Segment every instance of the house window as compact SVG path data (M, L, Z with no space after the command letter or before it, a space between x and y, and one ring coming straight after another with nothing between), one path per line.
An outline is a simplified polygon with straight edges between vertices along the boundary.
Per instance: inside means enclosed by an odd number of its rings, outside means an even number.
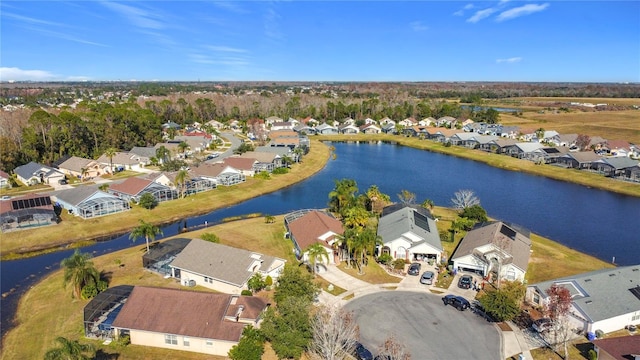
M190 339L186 337L184 337L183 340L183 346L188 347L190 346Z
M538 293L534 293L533 298L533 302L536 304L540 304L540 297Z
M640 313L637 313L633 315L631 321L634 322L640 320Z
M208 346L213 346L213 340L208 339L205 341L205 345Z
M165 343L171 345L176 345L178 344L177 335L165 334Z

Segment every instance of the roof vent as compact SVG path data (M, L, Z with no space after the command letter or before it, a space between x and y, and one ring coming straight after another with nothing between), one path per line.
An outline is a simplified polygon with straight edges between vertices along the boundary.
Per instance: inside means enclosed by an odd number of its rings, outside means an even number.
M617 275L615 273L611 273L610 275L609 273L609 277L612 277Z
M589 282L592 280L589 278L584 280L585 282Z
M593 303L592 302L592 300L588 300L584 303L589 304Z

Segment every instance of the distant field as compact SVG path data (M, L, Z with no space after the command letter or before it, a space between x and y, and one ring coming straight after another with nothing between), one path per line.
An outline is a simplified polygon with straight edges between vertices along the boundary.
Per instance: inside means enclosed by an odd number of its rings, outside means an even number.
M603 103L607 104L624 105L630 106L631 105L640 105L640 98L591 98L569 97L524 97L520 98L515 98L511 100L519 100L524 103L529 102L546 102L550 103L557 102L572 102L589 103L596 104Z
M524 128L538 128L542 127L546 130L554 130L560 133L570 133L585 134L591 136L598 136L612 140L624 140L636 144L640 144L640 110L625 110L623 111L610 111L588 112L575 111L567 113L558 113L546 112L541 114L536 112L525 112L521 117L505 114L500 114L500 123L507 125L517 125Z

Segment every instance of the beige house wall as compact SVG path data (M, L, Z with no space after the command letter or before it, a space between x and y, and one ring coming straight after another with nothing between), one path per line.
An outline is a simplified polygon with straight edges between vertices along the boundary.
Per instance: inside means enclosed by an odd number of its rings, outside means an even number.
M189 337L180 335L176 335L177 339L177 344L167 344L165 341L165 334L131 329L130 334L131 344L176 350L184 351L188 351L221 356L226 356L233 345L237 345L237 342ZM185 338L188 342L187 346L185 342Z
M196 285L203 286L213 290L229 294L240 294L242 290L247 289L246 284L240 287L213 279L209 282L210 281L205 281L205 277L201 275L193 273L183 269L180 269L180 273L181 281L185 281L185 279L192 280L196 281Z

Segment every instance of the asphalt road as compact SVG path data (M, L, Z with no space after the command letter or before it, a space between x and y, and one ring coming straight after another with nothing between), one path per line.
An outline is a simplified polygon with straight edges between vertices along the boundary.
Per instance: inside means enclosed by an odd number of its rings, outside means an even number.
M468 310L461 312L450 306L444 306L440 295L423 292L386 291L360 297L350 301L345 307L348 311L353 311L360 328L360 340L374 355L385 339L392 335L401 343L405 345L411 354L411 359L418 360L462 359L489 360L501 359L500 336L496 327Z

